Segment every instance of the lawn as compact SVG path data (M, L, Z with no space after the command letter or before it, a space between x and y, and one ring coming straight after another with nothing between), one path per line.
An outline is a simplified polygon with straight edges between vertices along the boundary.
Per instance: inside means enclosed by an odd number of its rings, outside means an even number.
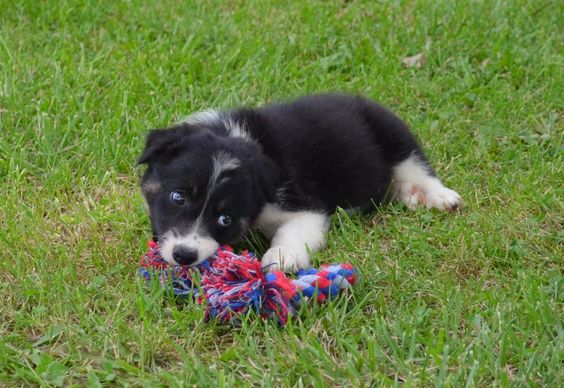
M228 1L94 1L0 0L0 386L192 385L339 386L398 385L424 386L556 385L564 379L563 280L563 81L562 28L564 3L556 1ZM399 205L380 207L370 216L350 216L340 212L334 217L327 250L315 256L315 264L332 261L351 262L361 270L361 281L353 292L326 306L308 309L284 328L251 318L232 328L202 321L202 311L192 304L178 306L159 291L146 289L137 277L137 264L150 234L150 223L137 185L142 168L135 165L148 129L165 126L200 108L260 104L320 91L343 91L368 95L393 109L414 129L446 184L461 193L466 205L459 214L407 209ZM265 242L255 238L240 244L264 252ZM406 67L403 59L422 53L425 61Z

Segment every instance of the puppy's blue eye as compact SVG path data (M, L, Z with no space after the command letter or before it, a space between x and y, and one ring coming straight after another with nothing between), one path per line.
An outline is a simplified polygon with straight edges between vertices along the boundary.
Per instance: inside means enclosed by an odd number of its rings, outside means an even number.
M183 205L185 202L185 196L182 192L178 191L173 191L175 192L171 192L170 197L171 202L179 206Z
M218 218L217 223L218 221L218 224L224 227L225 227L231 224L232 223L232 219L229 215L223 214L221 214Z

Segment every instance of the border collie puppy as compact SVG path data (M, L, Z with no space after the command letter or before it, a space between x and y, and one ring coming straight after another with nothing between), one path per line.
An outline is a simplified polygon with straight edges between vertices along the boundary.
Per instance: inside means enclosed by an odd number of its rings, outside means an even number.
M173 264L194 265L212 255L221 244L231 243L243 237L250 227L260 227L271 239L271 247L262 258L263 267L268 270L292 271L310 266L310 255L325 246L325 236L331 215L337 207L348 209L368 209L376 204L395 199L412 208L422 205L454 212L461 203L461 197L454 191L444 186L433 170L418 143L405 124L387 109L365 98L338 94L306 96L291 103L279 103L256 109L239 109L223 112L209 110L194 114L172 128L154 130L148 136L145 149L137 162L148 166L142 179L141 187L149 208L154 236L160 241L163 259Z

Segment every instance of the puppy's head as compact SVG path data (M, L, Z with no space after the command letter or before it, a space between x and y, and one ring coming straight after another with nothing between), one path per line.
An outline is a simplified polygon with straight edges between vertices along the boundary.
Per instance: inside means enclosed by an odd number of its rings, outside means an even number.
M252 222L275 189L273 185L273 162L266 158L257 144L246 139L232 137L200 125L184 124L174 128L152 131L148 136L146 146L138 162L148 165L140 186L148 204L154 236L158 238L163 258L171 264L193 265L201 262L214 253L221 244L231 243L243 236Z

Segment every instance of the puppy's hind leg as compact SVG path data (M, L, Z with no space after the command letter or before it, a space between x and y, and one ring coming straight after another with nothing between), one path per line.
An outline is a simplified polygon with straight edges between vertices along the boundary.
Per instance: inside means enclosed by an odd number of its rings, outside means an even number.
M393 189L396 198L411 208L416 208L420 203L429 208L437 208L443 210L454 211L462 204L461 197L454 191L445 187L429 165L417 141L407 126L396 116L385 108L367 100L361 100L362 111L376 143L380 149L385 160L392 168Z
M424 205L427 209L435 208L448 211L455 211L462 205L462 199L458 193L444 186L423 157L414 152L409 157L395 165L393 169L393 181L397 199L407 205L409 208L414 209L420 204Z

